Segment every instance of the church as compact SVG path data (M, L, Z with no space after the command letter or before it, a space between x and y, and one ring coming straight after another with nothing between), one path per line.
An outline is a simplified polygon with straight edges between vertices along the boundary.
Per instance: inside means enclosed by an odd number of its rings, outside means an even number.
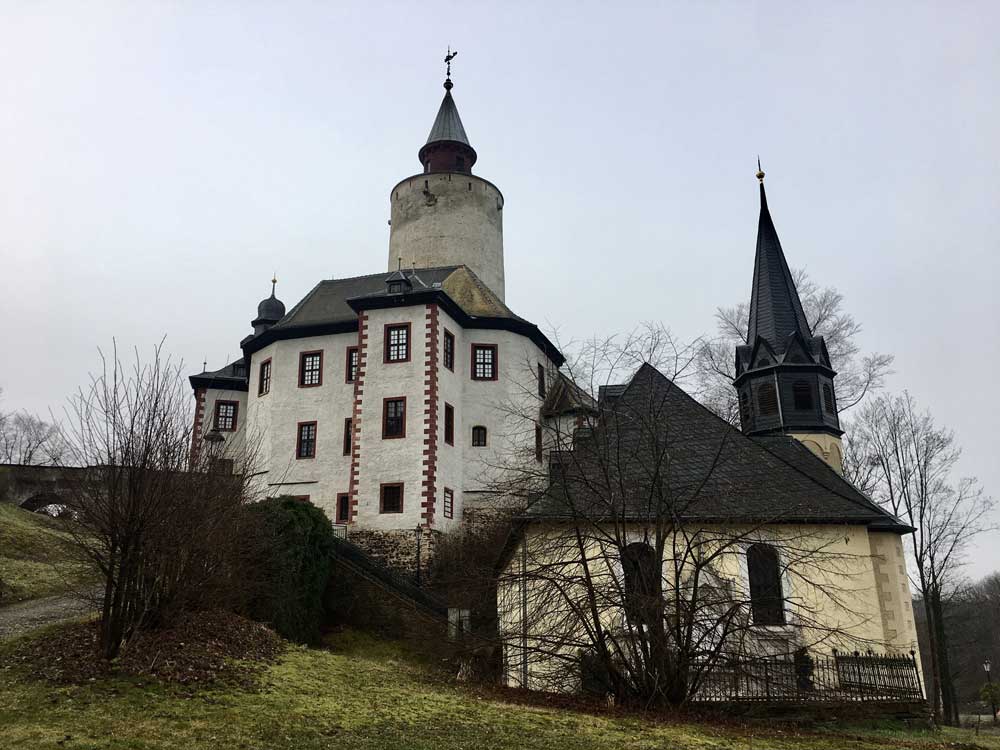
M747 530L712 571L727 586L743 587L764 651L789 653L824 639L848 648L861 642L906 652L917 645L900 536L911 531L844 480L834 366L822 338L810 330L772 220L760 171L760 216L752 280L748 344L734 350L741 430L722 421L647 364L626 383L584 395L560 373L565 357L538 327L505 305L503 234L504 196L496 185L472 172L478 158L458 114L449 71L443 98L426 142L418 151L420 172L404 178L390 189L390 238L386 268L366 276L322 280L289 310L277 296L275 281L240 344L244 356L219 370L190 376L196 402L192 452L215 450L238 472L251 467L265 496L290 495L316 504L362 549L391 566L407 569L427 563L437 538L456 530L481 506L508 458L517 454L554 477L540 500L523 513L503 555L497 596L507 684L550 689L545 680L560 649L538 664L529 659L529 641L552 637L552 595L530 590L541 569L551 567L560 536L585 518L598 530L608 523L592 475L608 476L594 447L612 417L655 399L669 428L674 477L662 483L686 504L675 525ZM796 576L791 560L780 561L782 537L810 538L817 549L838 548L847 568L827 566L823 576L849 582L850 617L819 600L816 581ZM649 518L621 498L609 510L620 522L620 548L646 543ZM641 456L648 437L630 435L634 455ZM565 643L573 643L576 624L570 623Z

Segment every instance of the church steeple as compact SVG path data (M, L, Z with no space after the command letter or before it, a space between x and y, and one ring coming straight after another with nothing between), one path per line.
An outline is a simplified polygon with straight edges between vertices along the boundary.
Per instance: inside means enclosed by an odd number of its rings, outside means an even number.
M449 48L445 61L447 65L447 75L444 86L446 92L441 104L425 145L419 150L418 157L426 173L435 172L453 172L471 174L471 168L477 160L477 154L469 142L451 91L454 85L450 77L451 60L459 53L452 53Z
M768 206L763 182L764 174L757 165L760 188L760 210L746 344L736 348L736 376L734 384L738 394L742 431L751 435L788 434L798 439L838 471L842 471L839 421L833 382L835 375L823 337L813 335L782 249Z

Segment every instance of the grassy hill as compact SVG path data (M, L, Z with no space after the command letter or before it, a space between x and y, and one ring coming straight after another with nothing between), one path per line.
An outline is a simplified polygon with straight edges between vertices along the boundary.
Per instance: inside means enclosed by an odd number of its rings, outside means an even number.
M617 714L591 714L518 703L517 696L456 685L432 666L409 658L400 646L351 633L342 633L328 639L325 650L290 647L280 659L266 668L259 689L171 686L148 680L102 678L79 686L58 686L40 681L8 664L3 650L17 648L17 642L0 647L0 746L6 749L55 750L61 748L162 750L217 750L222 747L249 750L315 750L331 748L383 750L462 749L572 750L669 748L679 750L738 749L874 750L878 748L951 748L1000 750L1000 737L973 736L971 732L904 731L900 728L805 731L774 726L716 726L685 721L657 723Z
M40 514L31 513L9 504L0 503L0 605L58 593L79 583L84 579L84 570L72 561L72 555L67 545L68 537L65 522Z

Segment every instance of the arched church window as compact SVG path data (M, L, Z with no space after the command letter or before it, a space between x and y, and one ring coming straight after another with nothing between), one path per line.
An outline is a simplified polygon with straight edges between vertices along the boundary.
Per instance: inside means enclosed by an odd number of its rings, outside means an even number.
M809 382L804 380L799 380L794 382L792 386L794 409L806 411L813 409L813 395Z
M641 542L632 542L621 550L620 559L623 571L624 601L626 616L633 625L651 625L659 616L660 606L662 602L661 591L661 573L655 550L648 544Z
M778 413L778 406L776 390L773 384L768 382L761 385L758 391L758 406L760 415L772 415Z
M748 391L744 390L740 395L740 414L743 425L746 426L749 422L751 417L750 410L750 396Z
M785 618L780 565L778 551L774 546L757 542L749 547L746 554L753 625L764 626L785 625Z
M829 414L835 414L834 402L832 389L829 384L823 384L823 399L825 412Z
M472 443L473 447L485 447L487 444L487 429L485 426L477 425L472 427Z

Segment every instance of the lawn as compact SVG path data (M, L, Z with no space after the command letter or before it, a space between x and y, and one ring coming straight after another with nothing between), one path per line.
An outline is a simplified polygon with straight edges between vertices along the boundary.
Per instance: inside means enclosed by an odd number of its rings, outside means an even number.
M73 563L71 551L67 548L68 536L65 522L40 514L32 513L7 503L0 503L0 605L60 593L82 582L87 572L79 565Z
M351 633L330 636L324 650L293 647L265 670L259 690L173 686L132 679L102 679L80 686L57 686L35 680L15 667L4 667L4 655L18 646L16 641L0 647L0 748L37 750L69 748L203 750L227 749L310 750L321 748L367 748L383 750L434 748L553 750L612 748L700 750L708 748L805 748L819 750L962 747L1000 749L1000 738L973 737L971 732L913 732L895 728L804 732L767 726L714 726L683 721L655 723L636 718L588 714L509 702L490 692L480 693L453 683L433 668L407 657L399 645Z

